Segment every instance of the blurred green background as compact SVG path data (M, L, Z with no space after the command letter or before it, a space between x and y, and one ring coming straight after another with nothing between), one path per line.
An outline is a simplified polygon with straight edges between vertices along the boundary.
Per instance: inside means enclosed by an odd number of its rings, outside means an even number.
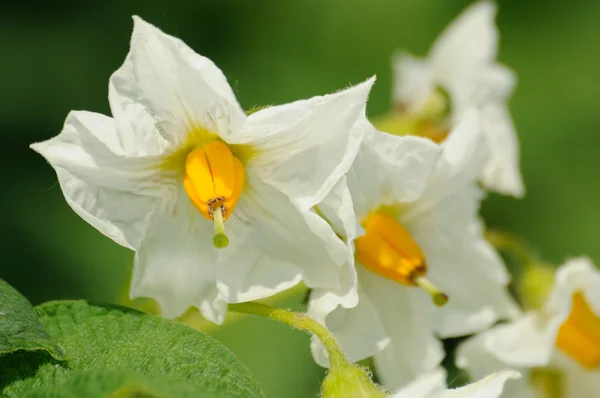
M109 75L120 66L127 52L132 25L130 15L137 14L188 43L196 51L213 59L224 71L244 107L281 103L330 92L377 74L378 78L367 109L372 117L385 112L390 106L391 85L390 54L401 47L423 56L439 31L470 2L461 0L411 0L181 1L121 1L85 2L70 0L45 1L4 1L0 7L0 130L2 137L0 213L2 221L0 277L9 281L35 303L64 297L117 301L130 274L132 254L95 231L72 212L61 196L53 170L27 146L32 142L48 139L59 132L68 110L79 109L108 113L107 87ZM592 0L573 2L500 0L498 22L501 32L500 60L518 72L519 84L510 105L522 142L522 167L529 195L522 201L492 195L483 206L487 224L516 233L533 243L547 259L558 264L567 256L587 254L600 263L600 210L600 166L597 149L600 145L600 2ZM316 397L323 371L312 362L308 347L308 336L263 319L249 319L213 333L243 360L260 380L267 397ZM290 297L282 306L299 308L300 297Z

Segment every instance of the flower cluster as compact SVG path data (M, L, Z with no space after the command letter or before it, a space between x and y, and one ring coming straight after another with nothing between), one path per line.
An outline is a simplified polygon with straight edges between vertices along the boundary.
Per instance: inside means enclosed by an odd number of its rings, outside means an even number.
M524 377L510 385L514 396L532 397L535 388L553 388L566 392L555 397L596 397L600 392L600 374L591 371L600 365L600 274L585 260L573 260L558 271L554 288L543 308L524 313L506 288L511 279L499 254L486 238L479 208L487 190L522 198L525 191L519 169L518 142L506 102L516 82L513 72L495 61L498 41L494 3L484 1L469 7L435 42L428 57L422 60L404 53L395 56L394 111L370 122L365 115L368 96L375 78L334 93L245 113L222 72L210 60L194 52L187 45L135 16L130 50L123 65L110 77L109 98L112 117L84 111L71 111L59 136L31 146L55 168L66 201L83 219L116 242L136 252L130 296L155 298L164 317L175 318L193 305L209 320L222 324L228 305L272 296L302 282L309 288L308 314L332 332L349 358L356 361L372 357L379 381L397 397L499 397L505 380L519 376L510 371L484 377L506 368L519 369ZM459 348L458 365L482 381L461 389L445 391L445 372L439 368L445 353L440 339L481 333ZM328 357L319 339L310 344L317 363L328 367ZM489 328L502 319L510 322Z

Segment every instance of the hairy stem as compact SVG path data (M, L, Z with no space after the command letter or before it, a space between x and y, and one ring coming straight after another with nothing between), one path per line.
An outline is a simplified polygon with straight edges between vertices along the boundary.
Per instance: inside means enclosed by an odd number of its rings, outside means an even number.
M331 370L338 370L348 366L349 362L338 343L329 331L323 326L314 320L310 318L307 314L276 308L263 304L251 302L246 303L230 304L228 309L231 311L259 316L273 319L286 324L296 329L308 332L317 336L322 342L328 354Z

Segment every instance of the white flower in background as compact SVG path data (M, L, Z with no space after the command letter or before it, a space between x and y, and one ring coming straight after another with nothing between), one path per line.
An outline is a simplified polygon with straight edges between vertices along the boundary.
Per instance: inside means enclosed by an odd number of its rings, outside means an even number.
M517 371L505 370L494 373L474 383L460 388L450 389L446 389L446 371L441 368L429 373L421 376L406 387L390 395L389 398L498 398L502 396L505 382L509 379L519 379L520 375ZM504 397L513 397L505 394Z
M496 7L492 2L484 1L473 5L465 11L444 31L433 45L427 59L419 59L405 53L399 55L393 60L395 77L394 100L400 112L423 115L426 119L432 116L440 116L444 110L450 111L449 118L426 125L426 135L436 141L443 140L451 127L468 107L476 106L481 112L483 133L487 136L489 155L481 175L481 181L487 189L519 197L524 196L524 188L519 168L519 148L517 135L506 103L513 90L516 80L512 71L497 63L498 32L494 22Z
M513 383L507 391L508 396L512 398L600 398L600 273L587 258L577 258L569 261L557 270L553 289L543 308L525 313L518 319L510 323L497 326L469 340L459 347L457 354L457 365L467 370L472 377L476 378L488 372L511 366L520 371L524 377L517 383Z
M110 79L109 100L113 118L91 112L75 111L70 113L60 134L53 139L32 145L56 170L64 196L75 212L105 235L136 252L130 296L148 296L158 301L165 316L175 317L191 306L197 306L204 316L216 322L222 322L227 302L248 301L268 296L295 285L303 278L309 287L337 286L347 249L327 224L309 209L318 203L347 171L361 143L365 122L365 104L374 79L337 93L264 109L247 116L238 103L222 72L208 59L197 54L180 40L164 33L135 16L130 51L123 65Z
M318 207L318 212L331 223L338 234L351 242L356 236L356 268L353 257L349 259L341 285L348 288L337 291L315 288L310 295L309 313L335 335L346 353L354 362L373 355L378 376L387 389L396 389L423 373L433 371L445 356L438 336L443 338L464 335L483 330L501 318L513 316L518 312L505 289L509 277L499 257L483 237L478 211L483 194L475 182L486 157L485 143L479 133L478 112L471 110L441 147L427 139L411 136L400 137L368 129L362 147L346 177L347 189L341 182ZM327 366L327 359L318 340L312 339L313 356L320 365ZM350 309L344 303L351 288L357 284L360 301L356 307ZM435 306L445 304L447 298L442 291L448 294L450 302L441 309ZM357 234L356 224L360 224L364 230Z

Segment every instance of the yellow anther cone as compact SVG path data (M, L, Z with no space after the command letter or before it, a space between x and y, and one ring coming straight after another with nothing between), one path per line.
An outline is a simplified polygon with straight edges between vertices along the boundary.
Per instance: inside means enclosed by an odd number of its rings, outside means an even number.
M568 319L561 325L556 343L557 347L585 368L591 370L598 368L600 364L600 318L592 311L581 292L577 292L573 295L572 302L572 307Z
M226 235L224 223L232 213L243 191L245 179L245 172L243 164L235 157L227 144L221 141L213 141L199 148L192 151L187 155L185 166L185 174L183 178L184 188L188 196L198 211L207 219L213 221L215 230L213 241L216 248L226 247L229 241Z
M406 285L420 287L431 296L434 303L438 306L443 306L448 300L448 296L439 290L435 285L425 278L427 271L425 257L420 248L406 229L396 220L380 212L373 212L362 224L365 229L365 234L355 240L357 260L368 269L387 279Z

